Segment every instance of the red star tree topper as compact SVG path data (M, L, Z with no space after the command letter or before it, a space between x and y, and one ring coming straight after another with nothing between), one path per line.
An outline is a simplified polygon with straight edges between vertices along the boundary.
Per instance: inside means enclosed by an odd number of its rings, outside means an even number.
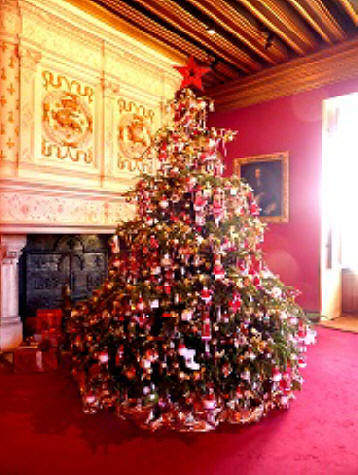
M191 85L195 86L198 89L202 90L202 77L211 69L208 67L204 67L197 64L192 55L188 62L185 66L174 66L175 69L179 71L183 78L180 87L182 89Z

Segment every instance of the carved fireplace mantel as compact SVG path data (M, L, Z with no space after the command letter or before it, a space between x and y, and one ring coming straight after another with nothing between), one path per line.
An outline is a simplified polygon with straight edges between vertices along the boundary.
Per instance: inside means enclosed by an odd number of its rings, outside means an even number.
M42 184L22 183L16 180L16 184L10 180L3 180L0 190L0 206L1 214L0 233L6 234L51 233L80 233L84 234L99 233L114 233L117 222L129 220L134 216L135 210L133 206L126 202L120 193L115 193L104 190L82 190L53 184L52 186Z

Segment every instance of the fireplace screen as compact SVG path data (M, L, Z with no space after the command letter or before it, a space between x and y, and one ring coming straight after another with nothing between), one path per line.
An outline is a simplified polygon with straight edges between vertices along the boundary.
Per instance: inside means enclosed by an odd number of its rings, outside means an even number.
M72 301L76 301L88 298L94 289L101 285L107 275L108 247L109 235L30 235L20 263L20 307L22 316L34 316L38 308L61 308L63 301L64 289L66 285L70 285Z

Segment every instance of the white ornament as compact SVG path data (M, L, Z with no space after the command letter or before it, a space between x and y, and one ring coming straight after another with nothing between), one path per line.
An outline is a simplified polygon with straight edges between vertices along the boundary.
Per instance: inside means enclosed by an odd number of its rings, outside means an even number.
M183 345L179 347L179 355L183 357L185 361L186 366L190 369L193 370L198 370L200 369L200 365L196 362L195 363L194 359L196 352L196 350L187 348Z
M310 344L314 344L316 340L317 331L316 333L316 331L311 329L312 328L308 328L307 330L307 334L304 339L304 343L307 345Z
M169 204L168 200L165 198L166 199L162 199L159 203L159 206L163 209L164 209L168 208Z
M107 352L101 352L98 357L99 362L102 364L104 364L108 362L109 357Z
M208 397L203 400L203 405L206 410L214 410L216 407L216 399L214 397L210 398Z
M181 319L184 321L189 321L191 320L193 315L193 311L190 309L184 309L181 314Z
M159 308L159 303L158 299L156 299L150 302L152 303L150 304L152 309Z
M93 394L88 394L85 398L86 403L90 404L91 405L96 402L96 396Z
M273 287L271 290L271 295L275 298L280 298L282 294L282 292L280 288L278 287Z
M165 267L167 267L171 266L172 262L172 260L169 255L170 254L166 253L161 260L161 265Z

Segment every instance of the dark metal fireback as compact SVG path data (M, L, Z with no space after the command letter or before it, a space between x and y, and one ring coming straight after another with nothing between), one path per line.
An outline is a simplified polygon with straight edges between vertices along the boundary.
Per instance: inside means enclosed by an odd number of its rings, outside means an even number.
M107 275L108 249L108 235L29 235L20 263L20 312L23 317L35 315L38 308L61 308L63 301L64 289L67 283L71 290L71 297L73 301L83 300L89 297L94 289L101 285Z

